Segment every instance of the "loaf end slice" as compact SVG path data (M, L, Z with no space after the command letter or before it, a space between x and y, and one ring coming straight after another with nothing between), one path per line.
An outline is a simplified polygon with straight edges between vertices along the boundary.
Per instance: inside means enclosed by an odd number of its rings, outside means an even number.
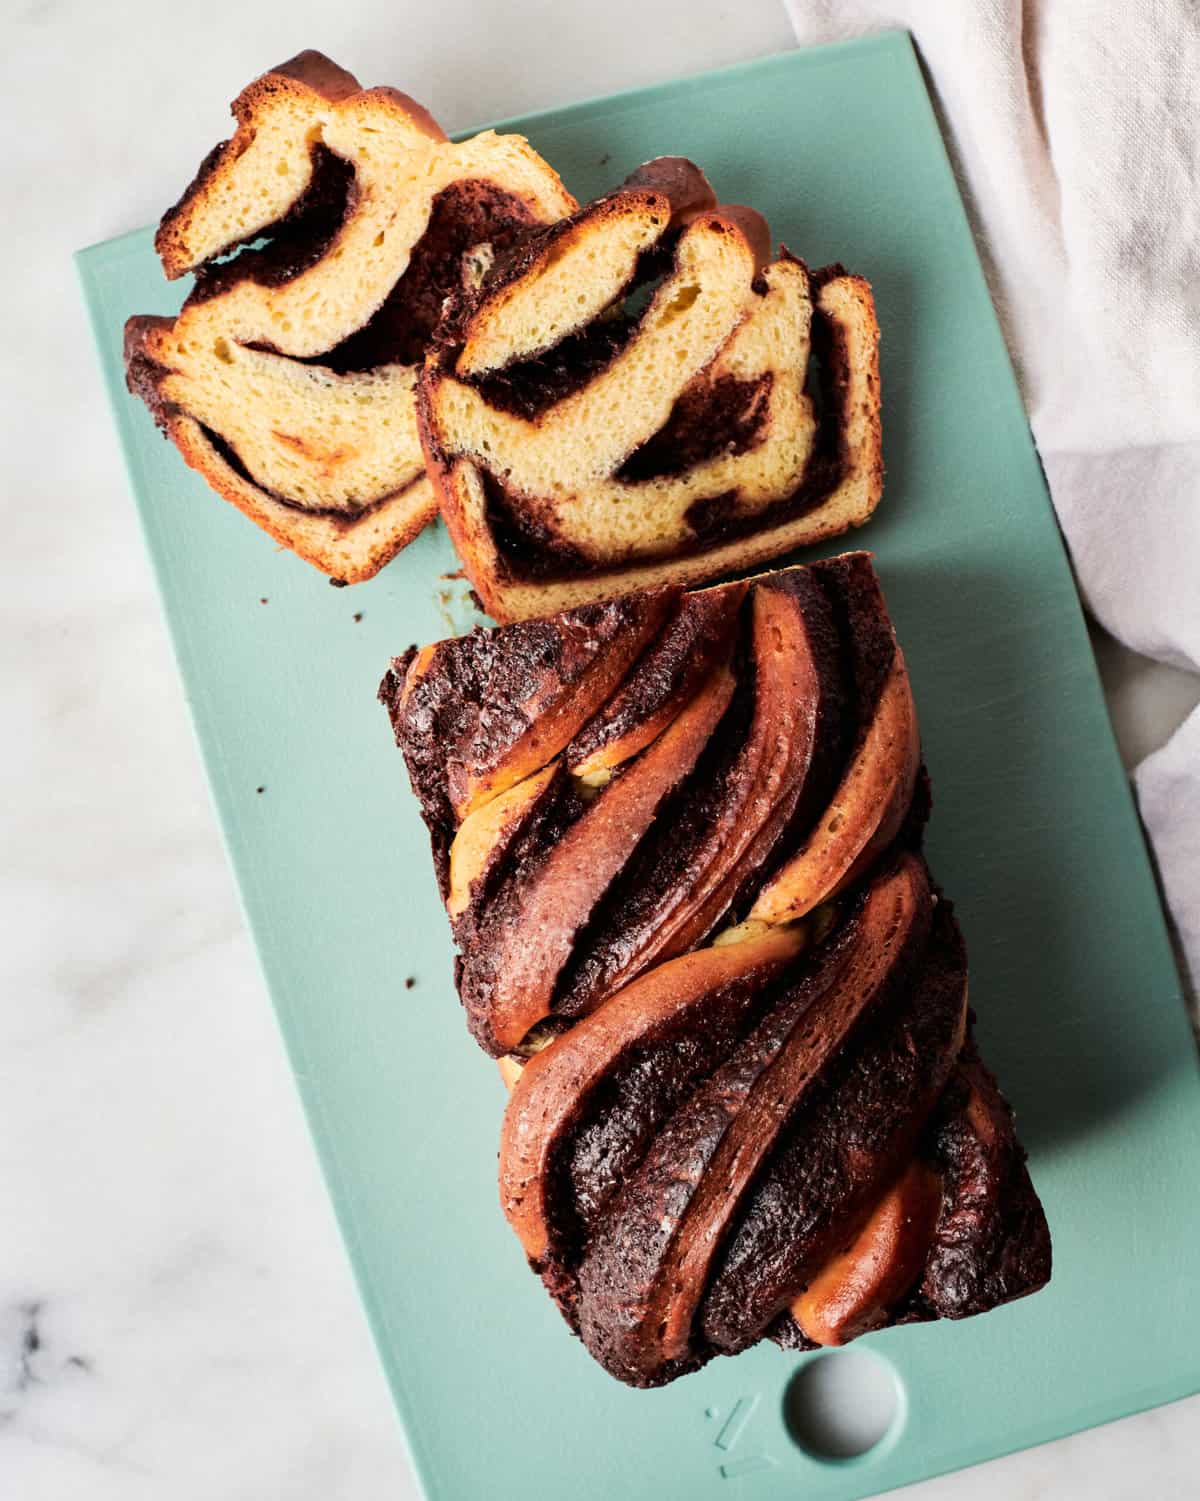
M483 244L499 249L519 231L570 213L575 204L551 168L519 137L485 133L461 144L450 143L424 108L392 88L367 89L322 55L309 51L252 82L233 104L236 134L209 154L193 182L160 224L155 244L169 279L193 272L196 282L178 318L132 317L126 329L126 380L192 469L268 534L340 583L368 579L433 519L438 505L421 456L414 401L416 375L446 297L460 287L465 257Z

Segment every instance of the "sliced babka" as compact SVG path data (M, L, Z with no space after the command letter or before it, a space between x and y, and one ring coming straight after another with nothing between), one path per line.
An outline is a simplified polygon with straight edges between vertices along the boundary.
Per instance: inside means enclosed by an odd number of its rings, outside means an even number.
M1050 1275L1050 1238L1007 1107L973 1049L963 936L918 853L930 802L907 673L869 557L860 553L698 592L660 588L439 643L397 659L380 687L431 835L436 869L458 947L457 980L470 1028L512 1088L501 1144L501 1202L531 1262L592 1354L622 1381L654 1386L767 1336L798 1349L843 1342L882 1325L976 1313L1038 1289Z
M420 381L421 438L446 520L472 584L496 619L515 620L662 583L694 583L754 565L866 521L882 493L878 334L870 286L837 266L813 273L785 249L772 261L768 225L753 209L720 205L699 168L681 158L661 158L640 168L620 188L551 226L524 232L505 252L475 262L476 280L447 311Z
M437 511L417 433L414 394L417 372L446 296L460 286L464 253L483 243L500 249L520 230L558 219L576 206L554 172L521 137L486 132L460 144L451 143L425 109L392 88L361 89L354 77L315 52L306 52L255 80L233 104L236 134L210 154L180 201L162 220L155 243L168 278L195 271L197 281L178 318L133 317L125 331L128 384L144 400L190 466L274 538L341 582L367 579L409 542Z

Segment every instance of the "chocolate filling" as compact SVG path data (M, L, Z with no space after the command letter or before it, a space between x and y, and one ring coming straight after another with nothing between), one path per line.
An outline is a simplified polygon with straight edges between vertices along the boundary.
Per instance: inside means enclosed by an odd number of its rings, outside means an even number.
M354 203L356 189L353 165L319 142L311 147L312 176L307 188L285 216L258 232L252 239L229 247L221 259L211 261L197 269L194 286L184 307L207 301L247 280L264 287L277 287L291 280L315 264L329 251Z
M824 798L803 804L752 882L743 887L732 905L733 913L742 917L759 889L805 844L871 720L895 656L896 647L885 605L870 561L862 554L851 554L812 564L806 572L825 595L837 640L838 674L837 709L828 718L818 745L823 758ZM920 849L931 806L929 777L922 767L909 811L896 843L905 848Z
M502 1052L491 1029L490 1004L499 975L496 962L502 930L519 922L528 884L533 881L571 825L581 817L587 805L574 778L564 776L553 783L546 797L539 799L532 816L511 845L488 904L482 912L470 908L454 932L463 956L457 960L456 983L473 1037L495 1057Z
M732 665L739 685L730 706L695 768L668 799L649 830L577 935L554 990L553 1010L562 1017L584 1015L630 962L667 905L694 882L713 857L714 834L730 801L743 794L735 779L755 708L754 666L747 639L748 606L743 604L736 620L723 620L717 637L724 651L735 645ZM821 689L818 710L822 716L812 763L789 819L752 866L747 864L714 927L743 917L764 881L803 843L828 803L894 660L894 644L869 562L851 557L814 565L808 571L782 575L768 587L802 593ZM419 737L403 736L415 782L414 752L429 741L431 769L462 759L472 765L526 730L529 721L522 709L543 673L562 673L563 636L551 621L506 627L497 636L475 635L441 646L445 660L421 680L406 711L411 726L425 726ZM486 900L473 905L457 941L481 938L475 924L504 924L496 905L519 912L523 885L584 805L556 803L551 819L545 807L522 829L519 849L509 850L489 877ZM679 616L624 681L630 686L643 670L649 675L637 702L668 692L685 660L678 651L668 651L660 665L657 646L669 641L687 609L686 600ZM430 814L440 862L454 835L454 821L440 787L420 792ZM902 842L918 847L929 803L920 796ZM569 762L590 744L603 711L568 750ZM570 615L571 622L599 624L599 607L584 607ZM396 677L389 692L396 701L402 682ZM442 704L463 722L443 718ZM705 605L710 595L688 596ZM398 735L403 722L393 708Z
M969 1034L955 1069L921 1137L917 1155L943 1180L942 1209L920 1280L886 1313L888 1326L972 1316L1034 1292L1049 1281L1053 1267L1049 1227L1026 1168L1026 1155L1016 1136L1013 1113L978 1054L973 1038ZM816 1348L786 1311L767 1332L782 1348L808 1350Z
M896 644L873 567L863 554L850 554L819 562L812 566L812 573L829 600L847 669L849 691L852 698L853 720L861 729L869 723L895 659ZM847 744L843 749L848 756L851 746Z
M554 1009L562 1015L584 1014L605 991L610 976L622 970L636 945L656 924L667 894L687 882L730 793L729 782L750 727L754 709L754 666L746 646L744 621L733 664L738 684L729 707L693 772L668 799L653 825L581 931L556 987Z
M555 995L555 1010L568 1015L585 1013L625 969L681 893L687 893L719 857L719 832L727 807L745 798L748 770L741 757L755 710L754 663L748 647L745 610L735 664L739 688L705 755L663 811L578 938ZM713 913L710 930L742 917L769 874L801 843L825 809L841 775L854 733L854 699L847 686L853 672L824 592L807 572L784 575L772 586L800 596L820 687L811 711L819 720L813 757L801 785L775 789L783 811L777 833L764 826L764 843L756 855L748 850L730 876L739 884L730 887L724 908Z
M752 514L738 514L736 488L694 502L684 516L694 535L673 549L673 556L687 557L795 519L820 505L840 483L845 470L841 424L842 407L835 368L838 357L826 316L814 309L813 344L827 353L812 362L806 387L819 415L813 449L801 483L787 496ZM745 453L761 439L772 375L751 382L724 378L706 387L694 386L680 395L665 426L625 460L617 476L629 482L645 482L674 475L724 452ZM549 510L548 503L512 491L481 465L487 499L487 514L503 568L513 581L546 582L587 575L626 561L620 555L596 564L534 517L538 510ZM669 457L674 441L683 441L687 451L674 464ZM581 388L594 372L577 381Z
M519 498L486 468L480 468L487 523L501 558L513 576L534 581L547 580L586 573L593 566L582 552L556 535L538 516L539 504Z
M713 990L681 1023L674 1019L653 1036L644 1037L619 1060L607 1079L592 1092L559 1166L563 1184L550 1194L550 1203L562 1207L570 1219L555 1227L554 1256L573 1261L582 1251L584 1238L593 1232L606 1208L645 1155L656 1133L702 1081L711 1075L761 1017L778 987L754 975L741 977Z
M548 619L534 619L445 641L438 646L436 657L405 699L404 684L410 656L398 657L380 684L379 699L386 706L431 835L441 890L445 895L449 846L457 827L448 785L450 765L476 772L497 765L537 718L548 682L569 686L593 665L596 653L644 618L646 594L584 605Z
M535 419L539 413L581 390L607 368L630 343L638 327L638 319L618 315L597 320L580 333L569 336L542 355L466 381L477 389L490 406L528 420Z
M922 1280L911 1302L928 1317L963 1318L1032 1292L1050 1279L1052 1258L1049 1228L1026 1167L1026 1154L1017 1140L1013 1113L970 1041L933 1124L930 1158L943 1177L946 1199Z
M481 287L458 298L442 323L443 367L451 370L461 349L463 331L482 301L523 279L561 241L573 235L580 224L605 217L609 203L627 192L648 189L667 196L670 217L656 241L639 253L632 273L607 310L586 329L567 336L540 354L483 375L457 377L476 386L492 406L531 420L548 406L581 389L614 359L636 332L660 284L672 271L676 244L685 225L697 213L717 206L710 185L696 166L683 158L660 158L639 168L612 194L591 203L558 222L526 231L496 257ZM761 296L766 290L765 280L756 274L752 289Z
M495 247L504 246L535 220L526 201L485 181L467 180L449 184L434 197L427 227L412 251L407 268L370 321L331 351L312 360L341 373L371 369L386 363L421 364L445 301L459 286L463 253L484 241Z
M847 1048L837 1055L792 1119L762 1170L746 1210L729 1237L706 1294L698 1322L708 1343L732 1352L754 1341L840 1246L913 1150L927 1117L941 1092L947 1052L955 1043L960 1022L966 961L961 936L951 916L938 906L931 935L926 927L889 976L886 994L865 1018Z
M577 734L569 749L569 764L574 768L593 755L639 729L675 704L681 706L700 686L718 660L728 655L736 630L741 598L738 586L686 594L654 644L643 655L602 711Z
M420 364L446 298L458 285L462 253L484 240L503 244L532 222L532 212L523 200L484 181L469 180L450 184L433 198L427 228L412 250L407 268L367 324L323 354L294 361L346 374L392 363ZM352 166L322 145L312 147L313 175L310 185L289 214L263 232L267 244L245 248L228 259L201 267L186 305L206 301L247 280L264 287L280 286L315 265L333 245L353 204L356 187ZM354 522L409 487L343 507L310 507L257 482L227 439L205 427L207 440L241 478L280 503L311 514ZM273 346L262 341L248 346L277 354Z
M568 335L543 353L482 375L456 377L475 387L491 406L528 420L536 420L538 413L580 391L605 370L636 336L655 286L671 268L675 235L668 235L640 255L633 274L608 311L595 318L584 330ZM528 265L544 242L548 231L538 230L517 243L508 259L493 267L478 294L477 302L514 279L514 267ZM459 350L449 343L441 358L451 370ZM456 321L470 314L470 303L456 313Z
M294 361L345 374L393 363L421 364L446 298L459 286L462 253L477 243L507 244L535 221L525 200L484 181L468 180L449 184L433 198L426 230L413 248L406 269L367 324L322 354ZM184 308L211 300L248 280L261 287L280 287L317 264L335 243L354 204L358 186L352 165L319 142L311 148L311 182L289 212L250 240L231 246L224 256L199 268ZM282 505L351 525L405 491L416 481L383 495L337 507L313 507L265 486L253 476L230 442L212 429L201 425L208 443L241 479ZM126 333L127 385L146 402L161 427L179 408L161 399L158 388L165 371L142 353L140 340L145 329L160 320L130 320ZM218 146L202 167L199 182L224 148ZM257 342L246 347L279 353L269 342Z
M459 288L462 254L476 244L506 245L536 220L525 200L481 179L451 183L434 196L425 230L412 249L406 269L368 322L326 352L297 361L348 374L392 363L421 364L446 298ZM320 143L312 147L313 172L309 186L287 215L261 231L254 241L232 249L228 256L199 268L187 305L206 301L247 280L264 287L279 287L308 270L330 251L355 203L357 187L353 165ZM268 341L253 346L277 353Z
M630 453L616 472L617 480L633 483L678 475L721 454L742 455L760 443L768 412L773 376L769 373L747 381L729 375L693 383L678 396L667 421L659 431Z
M682 1271L673 1238L701 1235L694 1248L707 1264L700 1278L710 1293L728 1271L726 1248L768 1195L762 1184L781 1143L791 1139L792 1123L810 1115L812 1100L828 1097L827 1084L847 1054L859 1053L862 1039L895 1030L884 1022L904 994L904 981L919 966L929 931L928 892L896 934L896 948L884 974L862 977L867 987L854 997L847 1038L827 1057L822 1033L847 1006L838 993L863 933L859 911L804 964L759 1025L663 1127L592 1238L579 1268L581 1329L588 1348L610 1371L635 1384L656 1385L700 1363L723 1344L704 1320L710 1298L703 1294L685 1350L663 1364L662 1323L656 1331L644 1316L652 1310L662 1315L681 1286L663 1280ZM728 1143L744 1132L743 1113L759 1096L758 1129L719 1170L729 1175L721 1196L708 1195L711 1211L702 1228L686 1225L695 1198L703 1199ZM766 1247L758 1275L772 1280L795 1245L777 1237ZM845 1225L845 1176L820 1183L825 1208ZM858 1127L857 1117L837 1113L827 1129L834 1154ZM872 1161L847 1152L852 1171L878 1170L878 1145ZM901 1115L888 1115L880 1127L888 1144ZM751 1165L761 1158L751 1177L740 1175L737 1164L747 1152ZM817 1073L806 1080L811 1058L817 1059ZM764 1110L769 1089L774 1102ZM770 1315L759 1321L760 1334Z
M160 388L163 377L169 372L145 353L145 341L155 330L172 328L174 320L166 317L146 315L135 315L127 320L124 333L124 355L127 390L145 403L158 427L165 432L169 419L179 411L177 407L163 398Z

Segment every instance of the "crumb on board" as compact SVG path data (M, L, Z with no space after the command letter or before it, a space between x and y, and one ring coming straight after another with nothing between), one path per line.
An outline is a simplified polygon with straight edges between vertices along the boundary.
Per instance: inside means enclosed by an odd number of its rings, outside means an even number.
M262 795L265 791L265 785L260 785L255 788L257 794Z
M414 976L407 976L404 981L405 989L412 989L415 985L416 982Z
M360 611L353 614L352 618L355 623L361 622L363 618L363 612Z
M260 605L264 605L268 604L268 597L260 597Z
M606 152L599 160L599 166L605 166L611 161L611 153Z
M336 588L343 588L347 587L347 580L331 577L329 581L330 586Z

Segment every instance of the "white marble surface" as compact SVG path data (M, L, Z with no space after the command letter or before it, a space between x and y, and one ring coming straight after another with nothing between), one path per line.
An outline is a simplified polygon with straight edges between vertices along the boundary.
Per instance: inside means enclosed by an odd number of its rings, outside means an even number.
M4 668L0 1061L0 1497L7 1501L399 1501L417 1494L320 1181L218 839L94 366L68 258L72 249L153 219L224 126L224 101L257 70L309 44L325 49L372 81L395 81L429 103L449 127L656 79L789 46L788 24L773 0L616 0L584 10L557 3L321 4L300 0L176 7L146 0L97 6L78 0L11 0L3 9L0 96L5 102L8 221L0 245L6 561L0 655ZM1193 1496L1200 1451L1200 1399L912 1489L919 1501ZM1163 740L1200 686L1107 649L1104 660L1126 752L1140 755Z

